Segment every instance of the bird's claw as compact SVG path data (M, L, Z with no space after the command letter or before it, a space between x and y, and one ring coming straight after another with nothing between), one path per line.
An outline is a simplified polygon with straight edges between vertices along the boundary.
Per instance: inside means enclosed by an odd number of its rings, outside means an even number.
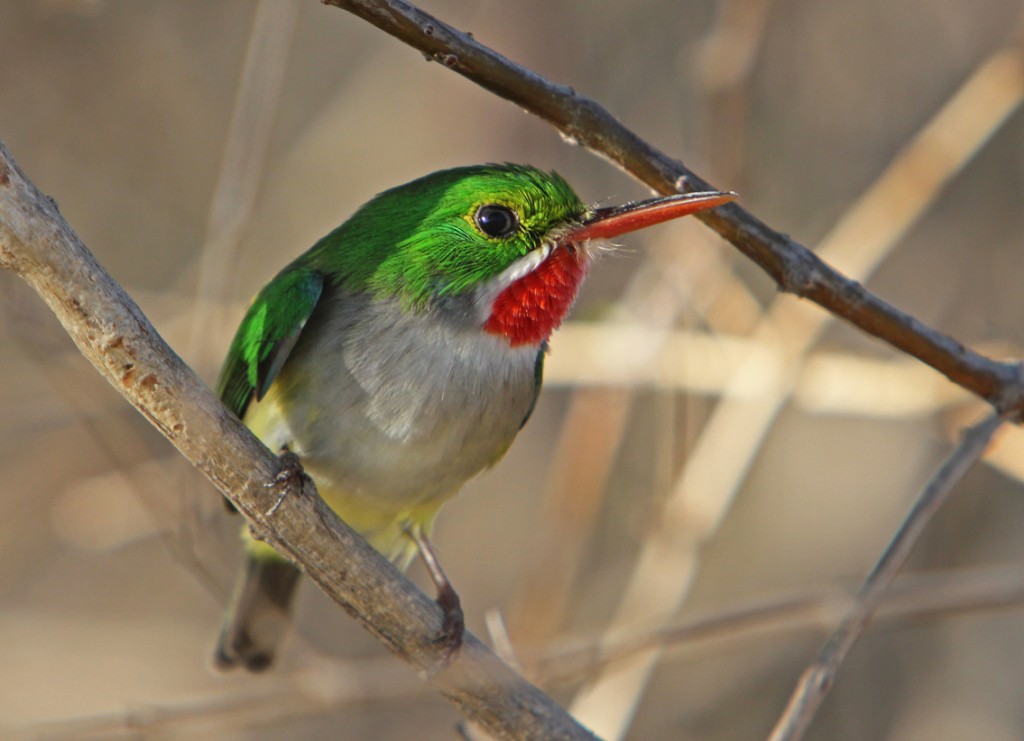
M295 490L301 492L302 488L306 482L311 480L302 465L299 456L286 448L283 448L279 455L279 459L281 466L273 480L264 485L267 488L273 488L278 490L279 494L277 501L267 512L267 516L274 516L290 491Z
M432 674L447 668L457 656L462 645L465 629L465 622L460 597L446 575L432 546L422 527L414 525L405 525L405 533L415 542L423 563L437 590L436 603L442 611L443 616L441 629L431 642L441 649L437 664L430 670Z
M462 645L465 629L465 621L460 599L456 591L448 583L447 588L439 587L436 602L441 609L443 614L442 626L437 636L433 639L433 643L438 646L441 652L435 671L439 671L447 667L457 656Z

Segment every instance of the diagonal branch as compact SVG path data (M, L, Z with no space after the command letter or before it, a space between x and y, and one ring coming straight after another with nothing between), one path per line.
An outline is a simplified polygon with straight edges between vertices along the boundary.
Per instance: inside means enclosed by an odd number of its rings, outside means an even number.
M784 712L769 737L770 741L797 741L801 739L832 686L841 665L878 610L886 590L895 578L927 524L949 497L955 486L984 452L996 431L1005 421L997 415L991 415L966 431L960 443L924 487L892 540L858 591L857 598L820 651L817 657L802 674Z
M725 393L695 439L657 522L645 542L616 612L607 629L608 636L644 621L662 622L679 610L692 586L699 567L701 546L715 535L776 418L794 392L809 350L817 344L832 315L779 295L748 334L772 349L770 361L762 354L751 354L726 378ZM817 246L821 257L844 267L850 278L865 281L907 230L916 222L941 187L962 169L1021 99L1021 90L1001 84L1007 51L1000 50L987 59L891 161ZM622 736L661 654L656 648L608 670L590 682L569 707L572 712L607 737ZM751 379L757 379L761 390L756 393L735 393L749 387ZM671 586L666 586L666 575L672 574Z
M554 125L565 137L600 154L660 193L713 188L710 184L682 164L651 146L623 125L595 101L564 85L553 83L514 62L403 0L322 0L326 4L349 11L493 93L508 100ZM810 300L867 332L936 369L954 382L993 404L999 412L1024 411L1024 367L1018 362L999 362L963 346L960 342L931 328L871 293L861 284L844 276L797 242L776 231L735 203L697 216L767 272L782 290ZM1018 54L1006 56L1004 75L1011 85L1024 86L1024 64Z
M129 297L97 261L59 214L55 203L36 189L0 142L0 268L11 270L27 281L54 312L86 359L246 516L255 534L294 560L328 594L396 654L428 676L431 684L469 717L500 738L594 738L551 699L508 667L477 639L468 633L462 650L449 667L439 671L439 648L434 641L443 619L436 605L339 519L316 494L311 484L287 497L273 516L267 514L280 496L266 486L280 470L278 460L241 424L168 346Z
M323 0L360 17L476 83L554 125L565 138L592 149L661 193L709 187L703 179L640 139L594 101L565 86L553 84L401 0ZM782 290L809 299L856 326L940 371L949 379L992 403L1007 419L1018 420L1024 408L1024 365L995 361L969 349L875 296L856 280L842 274L811 252L734 204L702 219L768 273ZM957 117L944 110L940 130L957 134L952 138L925 136L891 169L934 192L944 185L944 173L957 169L949 164L970 156L969 141L984 140L986 133L973 124L977 117ZM993 55L978 78L985 84L969 86L972 100L980 95L987 101L989 133L1019 107L1024 93L1024 61L1017 41ZM871 229L857 231L853 226L879 223L879 214L909 225L923 204L909 203L899 177L892 177L836 227L834 241L857 242L856 234L874 236ZM585 708L576 703L572 709L592 723L599 713L618 712L614 705L625 703L625 682L613 682ZM649 562L686 568L686 561L672 558L678 550L670 532L665 537L648 539ZM854 623L848 638L851 646L863 625ZM623 612L636 616L629 599L623 599ZM599 732L616 735L609 724L598 723ZM887 579L872 579L881 591L888 583ZM910 520L922 523L928 518L916 513ZM648 585L663 591L663 584L656 579ZM692 528L674 539L684 542ZM780 305L794 310L800 307L791 302ZM670 510L666 522L678 520ZM766 406L764 419L774 414ZM838 651L836 667L845 654ZM686 506L673 508L692 514ZM802 716L806 722L813 710Z

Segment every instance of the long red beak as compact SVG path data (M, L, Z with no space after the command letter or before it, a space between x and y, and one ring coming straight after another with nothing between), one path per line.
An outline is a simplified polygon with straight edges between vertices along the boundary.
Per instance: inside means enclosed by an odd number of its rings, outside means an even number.
M608 239L670 220L722 205L738 198L734 192L705 191L688 193L656 198L618 206L598 209L581 224L560 237L558 241L563 244L581 242L593 239Z

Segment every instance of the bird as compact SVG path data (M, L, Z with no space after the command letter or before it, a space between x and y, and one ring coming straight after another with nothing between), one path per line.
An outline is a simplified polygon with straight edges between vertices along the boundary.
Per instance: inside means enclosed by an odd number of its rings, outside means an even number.
M439 510L467 481L502 458L531 415L540 391L549 337L568 314L600 246L622 234L729 202L736 194L718 191L688 192L603 209L586 204L560 175L523 164L486 164L441 170L378 194L276 275L254 298L234 336L215 387L219 398L265 444L313 479L323 500L373 547L404 570L418 552L435 584L445 622L438 639L457 652L464 624L459 596L442 570L429 536ZM215 667L263 671L271 666L286 633L300 571L270 546L246 534L244 564L220 630L214 656Z

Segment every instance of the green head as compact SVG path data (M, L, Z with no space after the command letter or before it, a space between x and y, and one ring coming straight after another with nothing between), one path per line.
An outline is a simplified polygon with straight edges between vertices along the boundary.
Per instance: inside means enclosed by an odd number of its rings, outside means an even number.
M611 238L622 233L731 200L731 195L716 193L678 195L614 209L589 208L560 176L526 166L506 164L464 167L437 172L377 195L300 259L349 290L366 291L382 299L398 299L408 311L424 312L458 304L464 318L467 303L474 308L470 313L485 331L505 337L512 345L543 342L569 310L589 264L589 240Z
M561 176L520 165L483 165L436 172L379 194L316 246L310 256L314 264L356 288L364 288L380 296L398 296L411 309L423 308L437 298L467 293L499 275L514 262L537 249L557 231L584 219L589 210Z

